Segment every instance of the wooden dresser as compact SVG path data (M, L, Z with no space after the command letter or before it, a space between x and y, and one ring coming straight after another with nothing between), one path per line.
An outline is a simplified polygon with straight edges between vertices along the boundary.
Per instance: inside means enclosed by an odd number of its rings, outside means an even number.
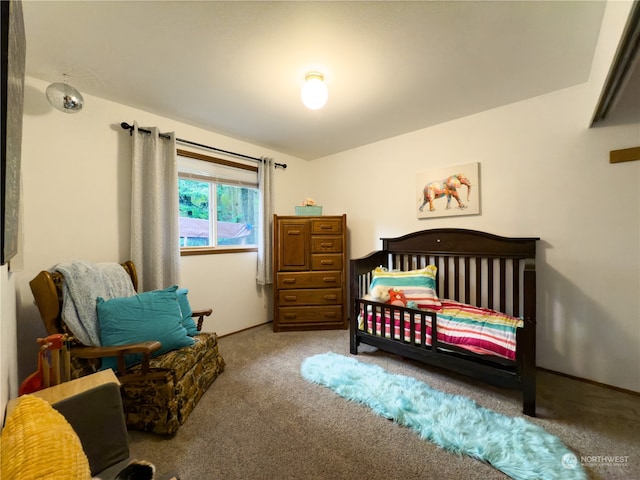
M346 215L336 216L280 216L274 215L274 331L310 330L347 328L347 275L346 240L347 236L346 223Z

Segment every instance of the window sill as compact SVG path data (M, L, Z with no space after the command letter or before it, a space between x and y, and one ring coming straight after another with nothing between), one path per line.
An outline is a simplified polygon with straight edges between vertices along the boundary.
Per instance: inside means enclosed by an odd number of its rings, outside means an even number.
M182 247L180 250L180 255L183 256L208 255L213 254L245 253L248 252L257 252L259 248L255 247L186 247Z

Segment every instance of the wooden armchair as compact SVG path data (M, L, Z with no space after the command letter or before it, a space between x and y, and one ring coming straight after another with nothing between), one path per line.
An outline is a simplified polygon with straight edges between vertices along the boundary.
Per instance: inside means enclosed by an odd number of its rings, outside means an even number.
M72 335L67 329L61 317L62 307L62 291L63 275L58 272L41 271L34 279L30 281L30 286L46 329L49 335L66 333ZM118 375L123 376L127 374L125 355L134 354L143 354L142 365L140 369L142 374L148 373L151 354L162 347L159 341L147 341L127 345L102 347L92 346L87 346L74 342L71 351L72 359L96 360L106 357L117 357L118 365ZM136 268L133 262L127 261L121 265L131 278L134 290L138 291L138 282ZM197 330L201 331L204 317L212 315L212 309L192 311L192 316L197 319ZM71 375L75 378L84 375Z
M193 336L196 345L186 347L157 356L152 355L161 348L161 342L153 340L117 346L86 346L72 340L71 351L71 378L78 378L100 370L102 357L117 357L117 374L122 385L121 390L128 427L133 429L148 430L163 434L173 433L186 419L204 392L224 369L225 363L218 351L217 337L215 333L201 332L204 317L211 316L212 309L192 311L199 334ZM62 287L65 277L59 272L41 271L30 283L31 290L48 334L71 334L62 319L63 303ZM135 265L130 260L121 265L130 276L133 287L137 291L138 283ZM127 367L124 355L142 354L142 363Z

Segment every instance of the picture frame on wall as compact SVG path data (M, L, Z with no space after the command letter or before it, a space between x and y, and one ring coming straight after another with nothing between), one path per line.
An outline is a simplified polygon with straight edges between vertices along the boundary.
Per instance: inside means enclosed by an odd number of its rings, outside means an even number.
M16 255L18 248L19 207L22 131L26 50L26 41L21 0L1 1L2 29L1 50L2 54L1 77L1 130L2 142L0 164L0 215L1 219L0 232L1 238L0 261L3 265Z
M416 214L419 219L457 216L474 215L480 214L480 162L469 163L432 169L416 174Z

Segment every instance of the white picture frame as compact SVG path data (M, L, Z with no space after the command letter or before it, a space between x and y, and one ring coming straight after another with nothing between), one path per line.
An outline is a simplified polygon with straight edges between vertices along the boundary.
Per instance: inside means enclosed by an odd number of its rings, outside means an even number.
M479 161L433 169L422 172L416 174L416 212L417 218L422 219L456 216L476 215L480 213L480 174Z

